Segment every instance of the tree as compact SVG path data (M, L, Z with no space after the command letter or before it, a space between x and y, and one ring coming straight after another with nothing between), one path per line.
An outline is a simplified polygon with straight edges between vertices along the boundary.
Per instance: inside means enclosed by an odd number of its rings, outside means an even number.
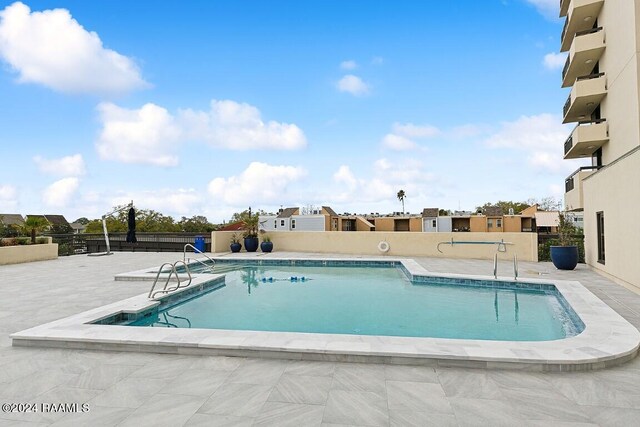
M441 209L439 209L438 215L441 216L450 216L452 214L451 210Z
M208 219L204 216L194 216L190 218L183 217L177 224L182 232L210 232L216 229L216 226L208 222Z
M180 232L181 228L172 217L164 215L153 210L139 209L136 212L136 230L139 232ZM128 223L127 219L128 212L127 205L113 207L113 210L118 212L112 216L106 217L107 229L111 232L126 232L128 229ZM92 220L87 226L85 233L102 233L102 220Z
M521 211L530 206L530 204L526 202L503 201L499 201L495 203L488 202L481 206L476 207L476 212L483 212L486 208L495 206L500 207L505 214L509 212L509 209L513 209L513 212L516 214L520 213Z
M406 196L405 191L402 189L398 191L397 196L398 200L402 203L402 213L404 216L405 208L405 204L404 204Z
M31 216L27 218L22 226L22 234L25 236L32 236L32 243L35 243L35 235L40 234L46 230L49 229L50 225L46 219L42 217Z
M90 220L89 219L85 217L82 217L77 219L73 222L78 223L82 225L86 225L89 224Z
M530 206L531 205L537 204L539 210L546 211L559 211L563 209L563 201L552 196L546 197L539 200L534 198L528 199L527 202Z

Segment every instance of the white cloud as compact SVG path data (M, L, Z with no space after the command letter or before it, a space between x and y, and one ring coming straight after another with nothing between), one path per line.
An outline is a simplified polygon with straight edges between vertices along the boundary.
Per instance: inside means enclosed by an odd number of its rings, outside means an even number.
M188 109L180 112L180 120L186 134L192 139L204 141L214 146L234 150L266 149L293 150L304 148L306 144L306 138L302 130L294 124L282 123L274 121L263 122L260 111L254 106L229 100L211 100L211 110L207 112Z
M286 202L288 198L287 191L290 184L294 183L306 175L306 171L300 167L280 165L271 165L259 162L253 162L239 175L226 178L218 177L210 182L208 188L210 194L215 200L227 205L239 207L244 206Z
M365 95L369 93L370 89L369 85L363 81L360 77L350 74L348 74L338 81L337 87L340 92L346 92L356 96L360 96Z
M405 137L393 134L388 134L383 137L382 143L383 147L391 150L398 151L406 151L415 149L418 147L417 143Z
M382 140L382 145L384 148L396 151L406 151L421 148L413 139L424 139L433 137L441 134L440 130L436 127L429 125L416 125L412 123L407 123L403 124L399 123L394 123L392 127L393 132L384 136Z
M134 204L145 209L151 209L167 215L176 215L193 216L196 211L200 210L203 203L202 193L192 188L180 188L176 189L167 188L163 189L150 191L138 191L116 196L111 198L111 206L128 204L133 199Z
M98 94L126 92L149 86L141 77L138 67L132 59L104 47L100 38L96 33L85 30L71 15L67 9L56 9L39 12L31 12L29 7L19 1L0 11L0 55L19 75L18 79L19 83L37 83L61 92L72 93L89 93Z
M55 182L49 186L43 191L42 196L43 203L49 207L60 208L64 208L68 206L79 187L79 180L75 177L71 177L67 178L64 178Z
M353 60L348 60L341 62L340 67L341 69L348 70L352 70L357 68L358 66L357 62Z
M402 136L410 138L428 138L436 136L440 134L440 131L437 127L429 125L415 125L411 123L402 124L400 123L393 123L393 132Z
M559 15L559 0L526 0L526 2L534 6L540 14L549 19L553 20L558 19Z
M563 68L567 57L567 53L549 53L544 56L543 65L548 69L553 71L558 70Z
M85 164L81 154L76 154L71 156L67 156L57 159L46 159L39 156L34 157L33 159L41 172L53 175L66 177L75 176L80 176L85 174Z
M17 190L14 186L6 184L0 184L0 213L12 213L8 211L17 207Z
M523 116L512 122L503 122L500 131L488 137L485 141L486 146L494 149L505 148L525 151L528 164L534 168L556 173L572 170L578 162L568 161L563 160L563 149L565 141L571 129L561 123L561 117L550 114L542 114L531 116Z
M379 56L375 56L374 58L373 56L371 63L374 65L382 65L384 62L384 58Z
M432 192L435 176L431 173L426 171L423 163L413 159L402 159L394 161L383 158L377 160L373 163L370 176L362 179L356 176L348 165L342 165L333 175L333 179L340 191L332 193L326 197L334 203L349 204L390 202L394 203L398 191L401 187L415 200L424 199L426 194Z
M108 160L114 160L126 163L146 163L159 166L174 166L178 164L178 158L175 154L177 144L181 136L181 130L174 118L166 109L151 103L145 104L142 108L135 110L125 109L111 103L102 103L97 106L102 124L102 129L96 143L96 148L101 158Z
M215 147L233 150L267 149L274 150L294 150L306 147L306 138L302 130L296 125L273 121L263 122L259 109L248 104L225 100L212 100L210 111L180 110L175 116L162 107L149 103L138 109L126 109L111 103L101 103L98 107L102 128L96 144L97 151L103 159L112 160L128 163L145 163L161 166L176 166L179 160L176 153L181 142L186 139L208 144Z

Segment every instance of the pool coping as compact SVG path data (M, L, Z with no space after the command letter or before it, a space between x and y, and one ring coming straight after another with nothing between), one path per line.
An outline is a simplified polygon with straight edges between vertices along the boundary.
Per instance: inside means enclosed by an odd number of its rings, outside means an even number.
M616 312L577 281L526 278L522 282L545 285L553 284L585 324L583 332L573 337L550 341L502 341L307 333L198 329L155 328L93 324L101 319L121 313L137 313L158 305L159 301L148 300L146 293L28 329L11 335L14 346L50 347L185 354L218 355L357 362L489 368L502 368L541 371L569 371L599 369L622 363L636 357L640 343L640 332ZM513 282L514 278L440 273L430 272L412 259L384 258L385 262L399 263L410 277L420 276L505 282ZM192 285L169 295L195 290L205 290L206 283L222 278L223 274L194 274ZM379 258L297 258L293 261L354 263L381 262ZM116 275L116 280L151 280L156 277L151 268ZM291 262L290 258L272 257L267 262ZM254 258L238 256L233 260L259 262ZM225 261L230 258L215 257Z

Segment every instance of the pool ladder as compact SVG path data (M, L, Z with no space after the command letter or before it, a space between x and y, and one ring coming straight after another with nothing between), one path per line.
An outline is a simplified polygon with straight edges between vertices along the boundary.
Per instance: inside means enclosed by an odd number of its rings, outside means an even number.
M187 287L191 284L192 280L189 264L191 261L195 261L203 265L208 270L213 273L215 265L215 261L191 244L185 244L183 251L183 260L179 260L173 263L167 262L161 265L158 271L153 284L148 295L148 298L153 299L159 294L165 294L174 291L178 289ZM205 263L198 259L187 258L186 251L190 248L192 249L197 253L204 255L211 263L211 265ZM163 288L159 290L155 290L161 274L166 266L171 267ZM176 267L180 264L184 265L188 278L188 282L183 285ZM175 276L177 282L176 286L168 287L173 276Z
M514 254L513 260L514 280L518 280L518 267L517 254ZM497 279L498 261L498 254L497 252L494 256L494 267L493 271L494 279Z
M152 286L148 295L148 298L153 299L159 294L165 294L174 291L178 289L187 287L191 284L192 278L188 265L185 261L179 260L173 263L167 262L161 265L158 271ZM167 277L163 288L159 290L154 290L160 278L160 276L166 266L170 266L171 268ZM182 264L185 266L185 270L188 276L188 282L183 284L177 271L177 264ZM170 287L168 288L169 283L174 274L177 282L176 286Z
M185 244L183 251L183 261L185 264L189 261L195 261L201 264L212 273L215 266L215 261L197 248L190 244ZM196 258L192 259L187 257L186 253L188 248L193 249L197 253L201 254L211 262L211 265L209 265Z

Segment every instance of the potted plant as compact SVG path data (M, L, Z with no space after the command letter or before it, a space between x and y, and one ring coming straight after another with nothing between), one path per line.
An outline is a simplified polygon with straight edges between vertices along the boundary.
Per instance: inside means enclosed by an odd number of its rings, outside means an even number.
M268 253L272 252L273 248L273 243L270 236L266 234L262 236L262 241L260 245L261 251L267 253Z
M242 247L238 233L234 233L231 238L230 243L230 249L232 253L236 253L240 251Z
M244 239L244 246L247 252L256 252L258 248L259 244L258 235L259 217L259 213L252 214L250 210L241 213L241 219L244 224L244 231L243 235Z
M578 262L578 248L575 241L575 236L577 232L576 228L566 214L561 212L559 213L558 228L558 246L550 246L550 253L553 264L557 269L566 270L574 270Z

